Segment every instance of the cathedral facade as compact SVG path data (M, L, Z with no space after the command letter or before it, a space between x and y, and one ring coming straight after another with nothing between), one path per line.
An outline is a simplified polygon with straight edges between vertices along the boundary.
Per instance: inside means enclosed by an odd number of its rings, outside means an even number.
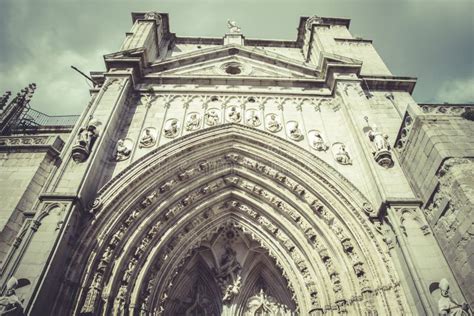
M351 36L348 18L301 17L295 41L248 39L237 23L230 20L222 38L181 37L171 32L167 13L132 13L133 26L118 51L104 56L106 71L91 73L91 99L81 116L51 117L32 109L29 104L36 86L30 85L13 98L7 92L0 100L0 168L1 228L0 239L2 306L5 315L436 315L472 315L469 305L474 302L473 210L474 198L474 105L464 104L418 104L411 96L417 79L392 75L370 41Z

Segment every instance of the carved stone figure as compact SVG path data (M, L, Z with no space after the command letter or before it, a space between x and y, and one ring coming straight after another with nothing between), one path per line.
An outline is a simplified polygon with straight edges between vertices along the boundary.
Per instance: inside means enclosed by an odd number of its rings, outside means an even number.
M90 154L92 150L94 144L98 136L97 126L99 124L91 122L87 127L81 127L77 136L76 142L72 149L72 157L74 161L78 162L82 162L86 161Z
M230 122L234 122L235 123L240 122L241 118L241 114L239 110L238 110L236 106L232 106L229 111L227 117Z
M271 132L275 133L281 130L282 128L282 124L279 122L278 117L276 114L272 113L266 116L268 117L266 124L266 128Z
M435 282L430 285L430 293L439 288L441 296L438 302L439 314L440 316L457 315L472 315L472 311L470 307L466 302L461 304L457 302L451 297L451 293L449 291L450 286L448 280L442 278L439 283Z
M156 136L154 134L154 129L150 128L145 128L143 132L142 136L140 140L140 144L139 147L142 148L147 148L151 147L155 144L156 140Z
M259 293L249 298L247 302L247 306L245 308L244 316L266 315L270 315L289 316L294 314L286 305L279 303L272 297L266 294L263 289L260 289Z
M209 109L205 115L205 121L206 125L210 126L214 126L218 124L219 124L219 117L218 110L216 109Z
M348 165L352 164L352 161L349 154L346 149L345 145L341 143L336 143L334 144L333 145L333 149L334 159L339 163L343 165Z
M193 131L199 129L201 123L201 119L198 113L190 113L185 124L185 127L187 131Z
M5 295L0 297L0 309L1 315L8 315L12 316L19 315L17 316L24 315L24 311L22 303L16 294L15 290L19 288L30 284L30 281L26 279L21 279L17 280L15 277L11 277L6 285L6 290Z
M95 303L100 294L101 285L102 281L103 278L101 273L96 273L93 278L93 280L90 286L89 287L84 303L81 309L81 313L93 313L94 311Z
M228 19L227 22L227 26L229 30L230 33L234 33L238 34L241 33L241 29L237 24L235 21L232 21Z
M304 136L303 135L300 130L298 122L294 121L291 121L287 123L288 128L288 132L291 139L298 141L302 140Z
M312 147L313 148L318 151L325 151L329 148L328 147L324 141L319 131L312 131L314 132L310 133L310 143Z
M222 255L220 265L218 269L216 274L216 278L223 292L223 297L232 298L236 293L232 293L240 289L240 276L241 266L236 257L236 252L229 246L231 245L226 245L225 249L225 253Z
M246 121L247 125L254 127L257 127L261 125L261 121L257 111L255 110L250 110L248 111L247 112L247 119Z
M393 165L393 162L390 150L392 149L388 141L388 135L382 133L378 130L376 125L373 126L375 127L368 132L368 136L373 145L373 152L374 158L378 164L386 168L388 168Z
M172 138L176 137L179 131L178 119L170 119L165 123L164 132L164 136L168 138Z
M117 145L115 157L116 161L121 161L125 160L129 158L131 153L131 141L128 141L124 139L119 139L117 143Z

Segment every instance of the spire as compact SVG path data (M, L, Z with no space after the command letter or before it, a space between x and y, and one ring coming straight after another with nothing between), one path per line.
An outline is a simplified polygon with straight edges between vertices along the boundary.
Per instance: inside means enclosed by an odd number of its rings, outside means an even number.
M25 109L27 108L36 88L36 83L32 83L17 93L16 97L14 98L8 103L11 93L10 91L5 92L0 99L0 135L5 135L10 133L13 127L17 125Z

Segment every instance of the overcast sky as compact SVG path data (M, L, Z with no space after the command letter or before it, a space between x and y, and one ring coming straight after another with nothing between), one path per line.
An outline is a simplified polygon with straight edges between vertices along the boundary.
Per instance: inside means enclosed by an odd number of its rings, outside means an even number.
M50 114L79 114L88 101L88 82L69 67L73 65L86 72L104 69L102 55L118 50L126 32L131 28L130 12L154 10L169 13L171 31L180 36L197 36L220 37L226 32L226 20L230 18L238 22L247 38L295 40L300 16L316 15L348 18L352 19L350 29L353 35L373 40L377 50L394 75L419 77L413 97L419 102L449 102L453 103L474 102L474 0L402 0L398 1L388 0L354 1L284 0L158 0L153 1L87 0L76 1L68 0L0 0L0 92L10 90L15 93L30 82L36 82L38 87L32 102L34 108Z

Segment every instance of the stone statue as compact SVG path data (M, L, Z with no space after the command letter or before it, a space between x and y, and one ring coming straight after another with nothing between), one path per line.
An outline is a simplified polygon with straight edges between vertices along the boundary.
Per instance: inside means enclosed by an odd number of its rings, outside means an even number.
M315 131L313 135L313 139L312 140L311 145L315 150L322 151L326 151L328 147L325 143L321 135L318 131Z
M374 158L378 164L386 168L393 166L393 161L392 156L390 151L391 149L390 145L388 141L388 135L382 133L378 130L376 125L374 125L374 128L369 131L368 136L373 145L373 152ZM368 121L368 119L365 120Z
M448 280L442 278L439 283L435 282L430 285L430 291L432 292L436 289L440 290L441 297L438 301L439 315L441 316L456 315L472 315L472 311L469 305L465 303L460 304L453 300L449 291L450 286Z
M125 139L119 139L117 143L117 147L115 157L116 161L121 161L125 160L129 158L131 153L131 148L128 147L125 141Z
M156 140L155 136L153 134L153 130L150 128L145 128L143 132L142 136L140 140L140 144L139 147L142 148L148 148L154 145Z
M254 110L249 111L250 115L247 119L246 123L251 126L256 127L257 127L261 125L261 121L256 111Z
M24 315L24 309L21 301L16 294L15 290L22 287L30 284L30 281L26 279L21 279L17 280L15 277L11 277L6 285L6 290L5 295L0 297L0 315L17 316Z
M201 121L201 119L198 114L199 113L190 113L186 122L186 130L189 131L193 131L199 129Z
M89 156L92 150L94 144L98 136L97 128L95 124L91 122L85 127L80 127L75 144L72 149L72 157L74 161L79 162L84 162Z
M222 257L219 268L216 274L216 278L222 290L224 302L233 298L235 294L239 292L241 284L240 283L240 276L241 266L236 257L236 252L228 245L225 246L225 252Z
M352 161L346 149L345 145L340 143L336 143L335 145L338 145L336 150L334 153L334 157L337 162L343 165L348 165L352 164Z
M205 115L205 120L207 125L210 126L214 126L218 124L219 122L219 116L217 110L213 109L210 109Z
M237 24L235 21L232 21L228 19L227 22L227 26L230 32L230 33L234 33L238 34L241 33L241 29Z
M236 106L232 106L230 109L230 113L229 111L228 116L229 121L234 122L239 122L241 119L241 115L239 111L238 111Z
M291 138L298 141L299 139L300 141L303 137L303 136L300 129L299 130L299 126L298 122L293 122L293 125L289 128L289 132L290 138Z
M172 119L167 122L168 123L166 127L165 125L164 132L164 136L170 138L177 136L179 129L178 125L178 121L176 119Z
M273 113L269 115L269 118L267 122L267 128L269 131L274 133L277 132L281 130L282 126L278 120L277 119L277 115Z

